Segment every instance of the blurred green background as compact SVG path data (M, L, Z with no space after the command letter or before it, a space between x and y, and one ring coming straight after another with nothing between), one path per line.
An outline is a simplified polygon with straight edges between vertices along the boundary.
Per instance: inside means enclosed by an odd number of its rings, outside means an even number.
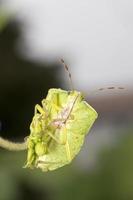
M96 96L90 99L91 106L94 106L100 115L91 132L88 136L82 151L72 163L72 164L52 172L44 173L39 170L31 170L22 168L26 160L26 152L9 152L0 148L0 200L45 200L72 200L74 199L79 200L83 199L100 200L108 199L109 200L128 200L133 199L133 119L132 115L133 107L133 98L132 94L124 95L122 96L97 98ZM59 76L59 71L62 70L59 64L51 63L42 63L29 61L17 53L16 43L21 33L19 28L20 24L14 20L8 18L1 15L0 20L0 129L2 137L15 141L22 141L29 133L29 127L34 111L34 105L42 100L47 93L47 90L52 87L66 87L61 81L63 78ZM104 141L108 132L113 132L113 138L108 136L108 141ZM105 133L103 136L100 132ZM99 148L97 144L101 144Z

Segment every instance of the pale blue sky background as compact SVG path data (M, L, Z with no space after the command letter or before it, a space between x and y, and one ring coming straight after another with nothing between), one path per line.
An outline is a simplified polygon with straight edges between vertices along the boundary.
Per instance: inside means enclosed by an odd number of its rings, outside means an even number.
M25 53L27 57L35 59L49 60L49 61L53 60L57 61L58 57L63 57L70 65L71 70L76 87L81 90L87 90L94 89L98 87L114 85L126 86L128 85L133 86L133 0L82 0L36 0L38 1L30 0L4 0L4 4L14 13L16 13L16 17L23 22L22 31L23 34L20 43L29 50Z

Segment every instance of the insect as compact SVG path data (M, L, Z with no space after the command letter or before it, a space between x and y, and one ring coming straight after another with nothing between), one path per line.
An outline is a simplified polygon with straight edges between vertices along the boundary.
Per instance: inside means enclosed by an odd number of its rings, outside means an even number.
M45 99L42 100L42 106L37 104L35 107L35 112L30 127L30 134L27 140L28 149L27 162L25 167L35 168L39 168L45 171L54 170L63 166L70 163L73 159L79 152L84 142L85 137L89 131L94 122L98 116L97 112L85 101L83 95L78 91L72 89L71 91L62 90L62 89L53 88L49 89L48 93ZM72 83L71 75L68 68L63 59L61 61L69 74L69 78L72 86Z

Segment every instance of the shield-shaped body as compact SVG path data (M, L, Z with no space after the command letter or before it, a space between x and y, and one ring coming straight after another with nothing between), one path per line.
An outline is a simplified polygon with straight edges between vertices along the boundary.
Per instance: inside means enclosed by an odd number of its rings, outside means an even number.
M43 171L54 170L65 165L70 163L74 157L78 154L83 144L86 135L89 131L91 127L98 115L96 111L85 101L81 93L77 91L67 91L60 89L50 89L46 98L42 102L42 107L38 105L35 110L35 114L30 127L31 133L28 139L28 150L27 167L32 167L41 168Z

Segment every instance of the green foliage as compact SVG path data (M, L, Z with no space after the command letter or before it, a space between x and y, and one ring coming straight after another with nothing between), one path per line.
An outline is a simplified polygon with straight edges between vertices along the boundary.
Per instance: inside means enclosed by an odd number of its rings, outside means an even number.
M8 14L4 12L0 9L0 32L4 29L9 21L9 15Z

